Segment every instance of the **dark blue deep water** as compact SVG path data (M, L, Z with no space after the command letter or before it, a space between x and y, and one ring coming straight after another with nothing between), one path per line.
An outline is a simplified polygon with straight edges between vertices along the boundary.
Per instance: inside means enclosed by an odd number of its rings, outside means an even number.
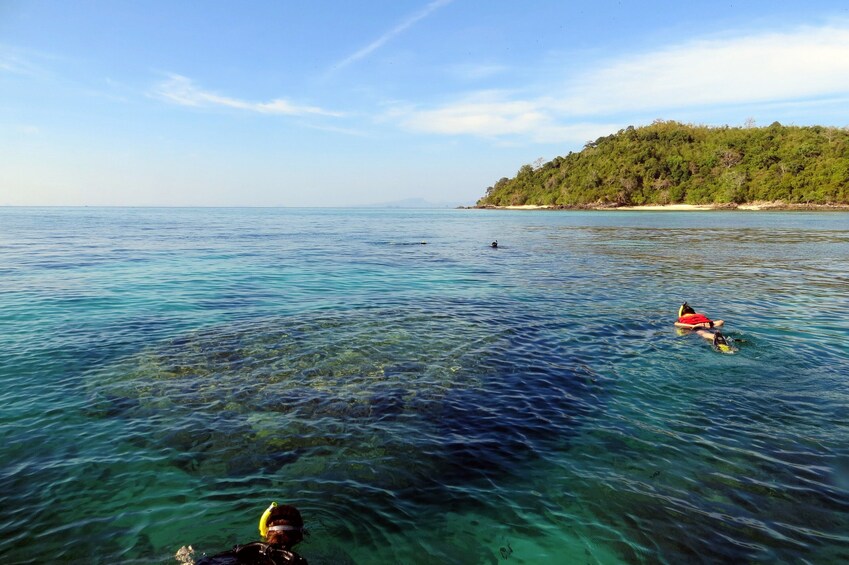
M297 550L312 563L534 563L847 562L849 551L849 213L419 211L247 209L0 209L0 563L171 563L182 544L210 554L256 538L256 521L271 499L299 506L312 534ZM671 324L683 299L725 324L738 352L722 355L697 335L679 335Z

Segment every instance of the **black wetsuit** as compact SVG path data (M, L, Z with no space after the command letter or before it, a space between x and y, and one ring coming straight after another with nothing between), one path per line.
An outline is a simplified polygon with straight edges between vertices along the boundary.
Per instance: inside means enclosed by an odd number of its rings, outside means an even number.
M307 565L306 559L282 546L259 542L254 542L244 545L237 545L230 551L211 556L204 557L196 561L194 565Z

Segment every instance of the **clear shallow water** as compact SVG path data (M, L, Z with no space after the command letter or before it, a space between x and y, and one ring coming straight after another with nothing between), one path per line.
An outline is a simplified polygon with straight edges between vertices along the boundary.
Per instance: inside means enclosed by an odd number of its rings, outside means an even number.
M256 537L256 520L270 499L299 505L313 534L297 550L313 563L455 562L462 563L769 561L839 562L849 558L849 215L841 213L691 213L198 209L0 209L0 562L167 563L184 543L212 553ZM721 356L695 335L678 336L671 324L682 299L725 322L740 351Z

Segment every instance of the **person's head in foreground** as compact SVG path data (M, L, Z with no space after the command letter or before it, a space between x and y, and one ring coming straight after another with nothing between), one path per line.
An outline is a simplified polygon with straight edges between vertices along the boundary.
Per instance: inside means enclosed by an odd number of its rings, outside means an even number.
M272 503L260 518L259 531L267 543L290 548L299 543L303 540L304 525L302 517L298 509L290 505L279 505Z
M179 563L187 565L307 565L307 560L293 551L292 547L303 541L305 531L301 513L293 506L273 503L264 511L259 520L259 532L264 541L257 541L235 546L230 550L210 556L205 555L195 562L195 550L190 546L181 547L175 556Z

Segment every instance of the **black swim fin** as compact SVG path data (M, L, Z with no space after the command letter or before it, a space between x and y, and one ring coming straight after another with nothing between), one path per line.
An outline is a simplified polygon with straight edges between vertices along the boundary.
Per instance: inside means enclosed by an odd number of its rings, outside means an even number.
M724 336L721 332L716 332L713 339L713 344L716 349L722 352L731 352L732 348Z

